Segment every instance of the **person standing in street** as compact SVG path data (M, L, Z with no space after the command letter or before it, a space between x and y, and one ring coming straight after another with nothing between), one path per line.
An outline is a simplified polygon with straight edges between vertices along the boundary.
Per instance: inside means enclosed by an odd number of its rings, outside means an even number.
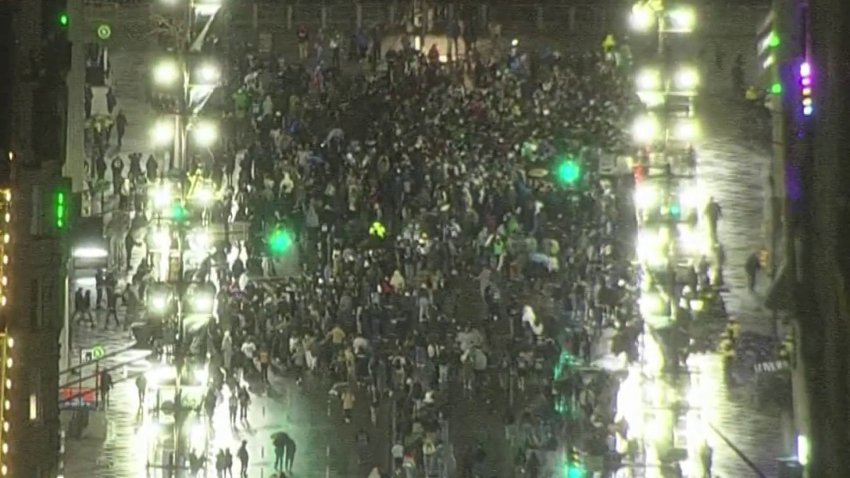
M137 388L139 404L139 409L141 412L144 408L145 394L146 396L147 380L145 374L141 373L136 377L135 383Z
M270 358L269 353L265 344L261 349L258 355L262 382L267 385L269 384L269 376Z
M224 456L224 475L229 478L233 478L232 470L233 464L233 456L229 448L225 449Z
M246 386L242 386L239 390L240 420L247 421L248 407L251 402L250 396Z
M240 461L240 478L247 478L248 474L249 454L247 450L247 441L243 440L240 447L237 452L237 457ZM235 420L235 413L232 413L233 416Z
M237 393L231 393L229 400L229 414L231 426L235 427L237 419L237 414L239 405L239 401Z
M117 146L120 150L123 144L123 138L127 128L128 122L123 110L119 110L115 120L115 124L117 133Z
M113 380L111 376L107 370L103 370L100 374L99 381L99 390L101 403L105 409L109 404L109 395L111 390L113 386Z
M753 252L748 258L745 265L745 269L748 277L748 286L750 291L754 291L756 286L757 275L761 268L761 265L759 259L758 252Z
M284 434L285 448L285 461L284 466L286 471L291 472L293 467L294 461L295 456L297 448L295 441L288 434Z
M280 471L284 469L285 463L285 459L286 441L284 433L279 433L274 436L273 443L275 456L274 469L276 471Z

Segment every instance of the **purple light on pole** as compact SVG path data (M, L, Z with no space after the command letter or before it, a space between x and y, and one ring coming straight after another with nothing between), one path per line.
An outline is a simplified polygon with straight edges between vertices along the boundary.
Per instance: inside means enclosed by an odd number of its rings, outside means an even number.
M811 116L813 113L813 107L812 90L811 86L812 82L811 77L812 72L810 63L805 61L800 64L799 72L800 70L800 75L802 106L802 114L805 116Z

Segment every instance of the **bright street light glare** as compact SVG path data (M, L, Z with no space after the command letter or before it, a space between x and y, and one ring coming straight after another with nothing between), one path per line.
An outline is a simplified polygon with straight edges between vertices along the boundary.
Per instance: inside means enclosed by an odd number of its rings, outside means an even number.
M635 4L632 9L629 19L630 25L633 29L639 32L645 32L651 29L654 25L656 21L656 15L648 6L641 4Z
M638 72L636 76L636 87L639 92L651 92L658 91L661 87L661 77L660 73L657 69L647 68Z
M665 104L665 95L660 92L638 91L637 94L640 100L647 108L651 109L659 107Z
M641 185L636 188L634 195L635 208L643 210L651 208L657 204L658 198L657 190L653 186L647 185Z
M209 85L218 83L220 79L220 70L217 65L211 63L207 63L200 66L196 71L196 75L198 83Z
M169 300L167 293L163 292L152 292L149 297L148 304L149 311L153 313L158 314L164 313L167 309Z
M196 252L203 253L209 252L212 243L210 235L205 229L198 229L189 234L189 241L190 249Z
M99 247L81 247L73 250L73 254L72 254L75 259L99 259L108 257L108 252L106 249Z
M174 86L180 76L180 72L177 64L175 60L166 59L155 65L153 69L153 76L154 82L158 85L167 87Z
M660 126L658 120L652 115L644 115L636 119L633 125L632 130L633 139L639 144L650 144L658 138L660 131Z
M204 206L207 206L212 204L215 198L215 190L211 185L207 184L198 184L193 192L193 197L194 201Z
M666 302L659 294L642 294L639 300L639 308L641 315L645 317L665 314Z
M656 265L665 263L667 258L664 253L669 243L669 232L665 229L655 231L649 230L643 230L639 232L637 243L637 254L639 259L652 265Z
M698 187L694 186L690 186L679 191L679 203L687 209L700 209L704 202L704 195Z
M154 146L168 146L173 141L174 135L174 127L172 123L164 120L159 120L153 127L150 132L151 140Z
M172 191L169 184L165 183L161 183L150 189L150 198L155 209L162 210L169 207L171 205L172 197Z
M684 252L693 256L701 256L709 253L711 248L709 238L702 229L686 224L677 224L678 239L678 243Z
M673 80L674 86L677 91L692 91L699 85L699 74L695 68L687 66L681 67L675 72Z
M193 137L197 144L202 147L210 147L217 139L218 135L217 126L212 121L202 121L195 124L192 129Z
M192 308L194 312L199 313L212 313L214 299L211 294L203 293L199 293L191 298Z
M688 119L684 119L677 121L672 130L672 136L675 141L686 142L691 142L697 139L699 135L699 127L696 121Z
M685 33L692 31L696 23L696 15L694 10L689 7L680 7L670 11L668 14L671 25L670 26L677 31Z
M171 238L170 231L166 228L161 228L154 231L151 237L153 246L156 250L163 251L169 251L171 244Z

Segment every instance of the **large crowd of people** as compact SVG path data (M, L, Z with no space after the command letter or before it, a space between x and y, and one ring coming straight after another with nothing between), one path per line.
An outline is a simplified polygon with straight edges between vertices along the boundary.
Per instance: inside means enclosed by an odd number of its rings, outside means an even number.
M598 176L599 158L628 150L626 123L638 105L625 75L602 51L571 54L513 47L503 52L478 51L465 45L463 58L448 58L429 44L419 53L404 36L396 49L371 55L375 42L354 50L350 63L341 66L332 47L295 63L245 50L235 52L230 82L221 97L223 136L213 155L198 155L198 175L214 184L222 197L211 210L213 221L249 223L246 240L223 244L196 270L196 277L217 283L216 319L206 331L206 347L215 371L207 412L226 402L222 387L240 404L248 400L237 371L267 382L270 372L331 380L345 421L353 421L355 407L369 407L373 425L381 409L394 413L390 469L402 476L494 476L494 458L507 451L524 476L542 476L563 461L565 449L616 461L611 437L622 431L614 423L617 380L592 365L598 339L613 329L615 351L636 358L635 340L640 329L628 290L633 279L622 243L633 217L619 182ZM508 450L492 450L483 442L455 443L449 429L455 402L478 398L506 411L495 418L505 425ZM283 261L269 250L268 233L277 227L297 239L282 255L298 254L298 270L281 271ZM127 188L115 190L140 221L128 231L127 267L145 221L141 204ZM369 453L371 427L357 423L357 452L367 472L383 460ZM141 302L150 271L142 261L126 294ZM565 181L557 172L565 160L578 164L578 176ZM140 155L135 155L135 186L145 182ZM376 466L372 477L390 471Z

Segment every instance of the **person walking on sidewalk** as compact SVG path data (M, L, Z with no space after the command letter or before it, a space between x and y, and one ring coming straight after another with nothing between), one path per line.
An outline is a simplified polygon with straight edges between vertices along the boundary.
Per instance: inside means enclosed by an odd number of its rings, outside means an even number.
M748 277L748 286L750 291L754 291L756 286L757 275L761 268L761 264L759 260L759 253L756 251L751 254L748 258L745 265L745 269Z
M247 450L247 440L243 440L240 447L237 452L237 457L240 461L240 478L247 478L248 474L249 454ZM233 415L235 416L235 412Z

